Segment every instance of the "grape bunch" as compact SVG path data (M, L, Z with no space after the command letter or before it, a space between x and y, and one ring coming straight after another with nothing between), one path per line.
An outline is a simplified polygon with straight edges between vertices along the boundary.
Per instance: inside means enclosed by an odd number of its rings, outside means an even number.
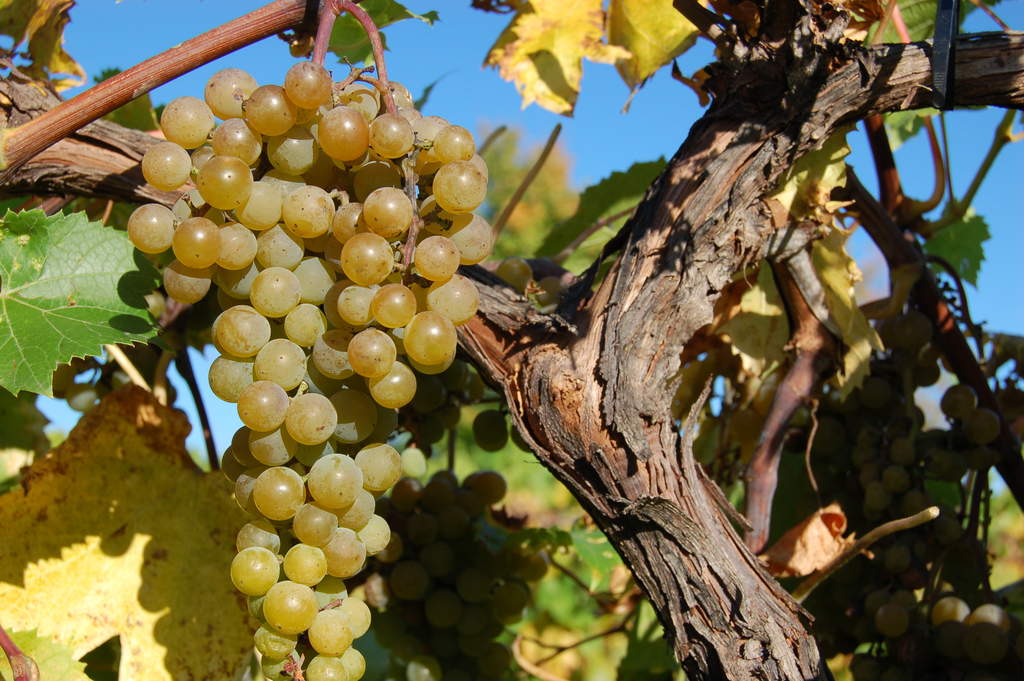
M214 74L206 84L203 100L186 96L170 102L159 118L165 140L148 149L140 164L146 181L159 190L184 192L171 209L156 203L138 207L128 221L128 235L136 248L163 263L163 287L179 303L197 304L215 287L220 313L212 324L212 340L220 355L209 368L209 386L218 397L236 405L241 423L223 460L224 473L234 482L237 502L254 517L239 534L230 576L261 624L254 637L268 680L303 673L307 681L361 678L365 665L351 641L368 631L370 616L364 602L348 596L344 582L389 545L391 529L374 504L401 476L402 458L388 442L399 424L398 410L415 399L419 377L433 377L454 365L458 327L474 317L479 299L475 284L456 269L485 260L494 244L490 224L473 212L483 201L489 176L470 132L437 116L421 116L404 86L367 79L335 82L322 66L302 61L289 68L282 85L259 85L246 71L230 68Z
M395 530L389 547L377 556L380 579L366 583L368 599L383 610L374 627L380 642L391 649L396 675L414 681L453 681L503 678L511 661L509 649L496 639L504 634L506 625L519 621L530 598L529 582L539 580L548 569L544 555L515 544L504 532L487 520L487 510L505 496L506 481L494 471L479 471L468 476L459 484L454 474L446 470L434 474L425 485L415 478L402 478L378 507Z
M989 558L983 535L971 531L970 516L984 512L971 504L972 485L987 485L987 470L998 461L998 453L992 446L1000 431L998 414L980 406L973 388L962 383L947 388L940 401L946 427L926 429L924 413L915 402L915 390L935 384L940 379L943 357L932 343L933 327L921 313L912 310L882 324L879 331L887 350L873 356L870 376L844 401L831 392L821 404L813 447L819 484L833 491L847 513L850 529L860 535L883 522L911 515L935 504L941 513L933 522L889 536L872 547L873 557L854 559L808 599L807 606L815 616L815 632L828 654L857 653L851 665L855 681L898 681L922 678L1020 678L1024 649L1020 621L1009 615L988 582Z

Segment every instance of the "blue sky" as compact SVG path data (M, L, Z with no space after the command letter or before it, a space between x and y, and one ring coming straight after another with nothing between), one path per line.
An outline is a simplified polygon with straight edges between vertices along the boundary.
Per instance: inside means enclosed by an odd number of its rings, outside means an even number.
M408 86L415 96L440 77L425 110L475 130L505 124L523 129L531 144L540 144L556 123L563 123L561 143L573 161L571 180L579 190L618 169L674 153L701 112L693 92L670 79L666 70L660 71L634 99L628 114L620 113L629 92L613 67L585 62L582 90L574 117L569 120L533 106L523 110L515 88L481 65L489 48L510 17L470 10L466 1L406 2L412 11L438 10L442 20L432 27L412 19L388 28L388 75ZM250 10L261 3L224 0L89 0L78 3L71 13L72 21L66 32L66 49L92 76L109 67L125 68ZM987 219L993 236L987 245L977 293L970 299L975 320L988 320L992 329L1024 334L1024 307L1015 300L1021 285L1019 261L1024 252L1019 203L1024 156L1024 145L1015 144L1004 151L975 202L976 211ZM271 38L227 56L155 90L151 95L158 104L182 95L201 96L203 85L212 72L230 65L247 69L262 83L280 83L292 60L283 41ZM1000 111L969 111L947 114L956 193L963 192L988 147ZM922 139L914 140L896 152L908 193L923 198L931 190L931 163ZM225 447L238 423L234 410L207 393L206 402L215 408L215 437L219 448ZM860 130L848 136L854 150L850 160L864 182L874 187L874 171ZM75 415L61 402L44 399L40 405L61 428L69 428ZM1000 3L998 11L1011 27L1024 30L1024 1ZM692 73L710 59L710 48L703 42L679 61L683 72ZM976 11L969 20L968 30L995 30L991 21ZM872 258L872 247L858 236L853 247L857 257ZM185 387L179 384L179 405L193 415ZM201 451L202 441L194 432L189 441L190 447ZM207 362L197 359L196 370L204 378Z

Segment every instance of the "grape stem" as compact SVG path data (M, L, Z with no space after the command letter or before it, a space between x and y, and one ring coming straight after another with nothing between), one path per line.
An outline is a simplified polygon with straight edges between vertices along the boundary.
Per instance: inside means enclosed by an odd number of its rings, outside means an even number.
M546 142L539 155L511 197L492 227L493 233L499 235L516 207L529 187L536 178L554 147L562 128L560 122L552 130Z
M873 529L851 545L827 565L813 573L800 583L792 593L792 597L799 603L803 602L817 586L838 570L850 560L883 538L900 531L911 529L937 518L940 512L938 506L931 506L911 516L894 520L883 524Z
M179 373L187 384L200 419L205 443L210 470L218 470L220 466L214 441L210 422L189 355L188 347L186 346L177 353L175 363Z
M39 681L40 675L38 667L34 660L20 650L1 625L0 626L0 647L6 655L13 674L14 681Z
M414 209L412 215L412 221L409 228L407 237L403 247L402 264L406 285L413 279L412 268L416 243L422 224L422 220L417 209L418 204L416 196L416 190L418 178L413 166L417 152L402 163L404 190Z
M3 131L0 149L0 184L9 181L15 170L35 155L88 124L160 85L226 54L300 24L304 18L306 7L305 0L276 0L264 6L171 48L112 77L22 125Z
M383 45L378 28L368 13L351 0L325 0L321 8L320 17L315 40L312 61L323 66L333 27L338 15L343 11L352 15L365 31L369 40L379 80L381 85L386 109L389 113L396 114L397 110L390 88L384 57Z
M104 347L108 354L129 377L132 383L142 388L148 392L153 392L148 383L136 367L122 350L117 346L113 344L105 344Z

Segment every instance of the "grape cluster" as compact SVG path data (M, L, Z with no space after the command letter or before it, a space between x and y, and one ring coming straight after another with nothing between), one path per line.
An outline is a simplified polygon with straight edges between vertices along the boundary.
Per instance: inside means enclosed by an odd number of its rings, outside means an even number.
M411 681L453 681L503 678L511 661L509 649L497 640L505 631L505 626L520 619L531 595L528 583L543 577L548 566L543 554L529 551L507 540L508 536L486 519L486 510L505 496L506 482L500 474L483 470L467 476L460 485L450 471L440 471L424 485L414 478L402 478L378 507L395 529L390 547L377 556L381 578L367 583L367 599L384 609L374 626L379 640L393 651L396 674Z
M308 681L361 678L365 664L351 642L367 631L371 617L363 601L348 597L344 582L389 545L391 529L374 504L401 476L403 457L387 443L399 424L398 411L421 393L420 382L454 367L458 327L475 316L479 298L474 284L456 269L485 260L494 244L490 224L473 212L484 200L488 173L470 132L435 116L422 116L401 84L334 82L322 66L302 61L288 69L283 86L261 85L242 69L222 69L207 82L203 100L185 96L169 103L159 118L165 140L148 149L140 164L146 181L162 191L186 190L172 209L152 203L135 209L128 222L128 236L139 251L156 256L170 250L174 257L162 270L166 294L182 303L198 303L214 286L221 311L212 325L212 342L221 354L210 367L209 386L224 401L235 403L242 422L222 463L240 505L254 517L239 533L230 575L261 624L254 637L268 680L302 671Z
M965 531L971 511L969 483L984 485L987 471L999 458L992 446L1001 428L996 412L979 407L975 391L965 384L947 388L939 405L948 422L944 428L925 429L923 412L915 403L915 390L936 384L941 374L942 355L932 343L933 329L927 317L913 310L881 325L879 332L887 349L872 358L871 373L860 388L843 401L831 393L822 403L813 448L823 488L834 490L848 516L850 528L859 535L885 521L908 516L936 504L942 512L933 522L891 536L872 547L873 558L854 560L806 601L816 618L815 632L830 654L858 652L851 666L856 681L898 681L922 678L1019 678L1024 647L1020 622L1006 613L988 584L988 554L977 534ZM850 592L859 594L851 603Z

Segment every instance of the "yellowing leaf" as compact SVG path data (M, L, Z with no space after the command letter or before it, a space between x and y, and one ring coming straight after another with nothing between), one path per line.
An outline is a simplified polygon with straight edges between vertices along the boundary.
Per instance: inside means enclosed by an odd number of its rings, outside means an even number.
M834 502L827 507L817 510L802 522L789 530L774 544L765 553L762 557L766 562L770 573L778 577L806 576L827 565L840 554L854 541L853 536L843 537L847 524L846 516L838 503Z
M836 378L843 398L860 385L868 373L871 351L883 349L880 339L857 304L854 295L854 286L861 278L861 273L854 260L846 251L845 244L851 233L834 227L825 238L814 243L812 250L812 260L826 294L826 303L832 320L838 329L846 349L841 370Z
M44 80L58 74L65 74L72 77L54 80L54 85L61 90L84 83L85 71L63 48L63 34L65 26L70 19L68 12L75 5L75 0L0 0L0 33L14 37L13 50L26 41L31 64L21 70L36 78Z
M699 34L698 29L678 11L673 6L672 0L611 0L608 12L607 30L609 43L625 48L633 55L616 63L616 69L632 91L662 66L667 64L694 44Z
M602 63L612 63L631 57L627 49L603 43L604 14L601 0L533 0L523 3L488 54L484 64L498 68L501 77L514 83L522 96L524 108L534 102L555 113L571 115L580 89L583 58Z
M230 497L230 486L220 473L202 474L191 462L182 444L190 427L182 413L160 406L146 391L133 387L116 391L84 417L62 445L32 465L20 488L0 496L0 604L0 624L11 630L32 629L70 648L76 659L114 636L121 636L120 678L124 681L220 680L232 678L250 651L252 644L247 612L228 575L236 531L246 520Z
M850 128L843 128L832 135L821 148L804 155L792 166L776 191L767 198L778 201L795 220L802 220L811 216L823 223L831 223L831 214L845 203L830 201L830 194L833 188L846 186L845 157L851 152L845 138Z
M727 320L717 328L717 332L729 341L734 352L740 357L743 369L753 375L760 375L773 364L784 360L784 347L789 338L789 323L782 298L776 287L770 266L764 261L758 270L757 281L741 297L738 305L727 313Z

